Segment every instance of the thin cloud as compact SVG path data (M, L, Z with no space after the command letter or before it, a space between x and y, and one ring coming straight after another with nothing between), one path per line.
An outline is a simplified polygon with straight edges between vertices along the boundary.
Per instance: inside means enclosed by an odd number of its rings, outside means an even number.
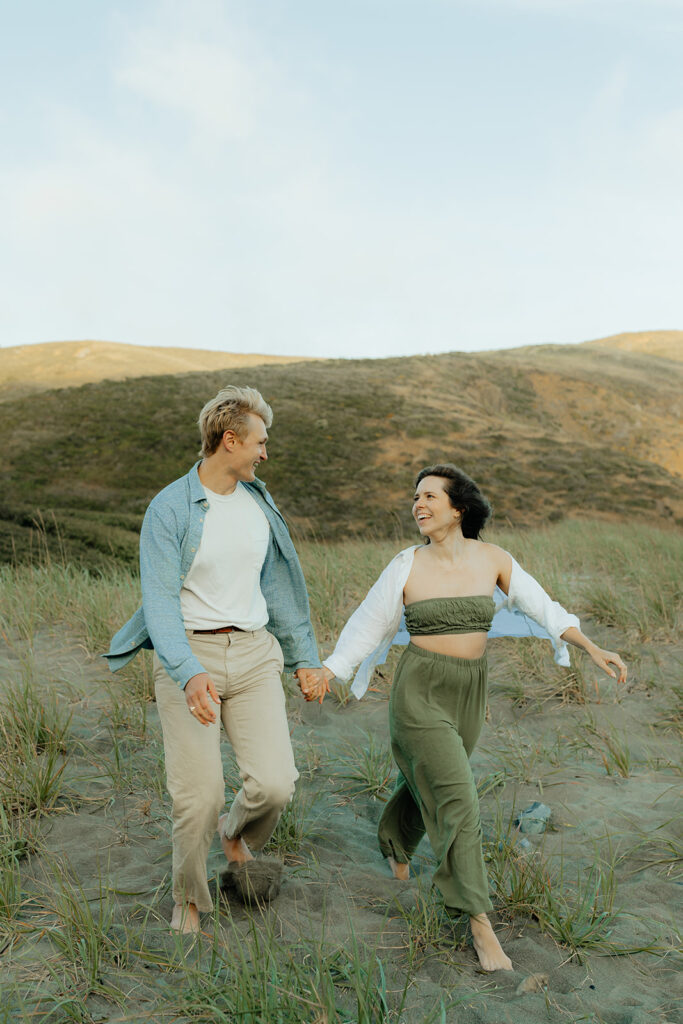
M180 39L160 40L148 32L138 35L127 61L117 74L117 82L153 103L189 117L200 131L227 139L242 139L253 130L259 102L263 101L263 89L256 73L223 46Z
M392 63L359 62L351 75L352 43L338 44L321 6L316 24L294 27L291 41L274 46L276 25L237 24L223 3L164 3L120 13L115 47L96 63L103 77L97 106L77 91L46 97L28 147L0 172L0 212L6 244L0 267L5 345L50 338L87 337L280 354L377 355L579 339L664 321L674 324L681 305L678 288L682 111L678 97L663 106L663 91L642 95L644 77L663 48L626 54L603 32L600 51L579 75L568 60L554 78L549 59L541 66L548 78L537 95L523 58L552 46L557 32L535 18L537 35L508 55L504 21L492 16L482 37L478 18L459 45L469 53L485 52L498 25L501 80L477 82L474 59L466 99L456 110L449 98L463 85L456 76L430 79L418 50L407 81ZM510 83L530 108L504 103Z
M495 7L504 10L523 10L561 14L584 14L592 18L611 17L622 17L626 14L633 13L646 14L657 8L663 11L683 12L683 0L464 0L465 4L474 4L478 6ZM455 0L456 6L462 4L463 0ZM449 7L451 0L444 0Z

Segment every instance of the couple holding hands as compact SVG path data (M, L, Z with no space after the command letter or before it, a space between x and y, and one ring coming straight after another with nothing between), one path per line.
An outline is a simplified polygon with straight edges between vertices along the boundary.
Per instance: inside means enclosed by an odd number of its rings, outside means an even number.
M145 648L153 648L155 692L163 732L167 786L173 802L173 930L198 932L200 914L214 908L205 874L209 847L217 828L228 862L244 863L269 840L298 777L291 746L281 672L294 672L305 699L322 701L332 679L353 680L352 693L361 698L375 669L400 631L403 613L409 641L396 670L388 706L392 749L399 771L395 788L382 813L378 833L380 847L395 878L408 879L410 859L426 831L437 863L434 880L450 913L469 915L475 951L484 970L513 969L486 916L491 907L482 851L478 797L469 759L483 725L487 699L486 636L538 635L550 638L558 664L569 665L567 642L582 649L609 675L623 683L627 671L618 654L601 649L580 631L579 620L553 601L504 549L478 539L492 509L473 481L449 462L425 468L417 476L411 510L423 542L402 551L390 562L343 628L333 653L321 664L312 627L304 578L285 522L255 470L266 458L272 410L257 390L230 386L205 405L199 418L202 445L200 462L154 497L147 510L139 537L142 606L117 633L106 656L114 672ZM242 784L227 813L220 750L221 721L235 754Z

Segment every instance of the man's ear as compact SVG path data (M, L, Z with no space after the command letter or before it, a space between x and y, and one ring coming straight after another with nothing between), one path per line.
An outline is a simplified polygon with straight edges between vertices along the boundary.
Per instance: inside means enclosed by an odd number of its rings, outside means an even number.
M229 429L223 432L222 441L224 448L228 451L233 451L238 439L235 430Z

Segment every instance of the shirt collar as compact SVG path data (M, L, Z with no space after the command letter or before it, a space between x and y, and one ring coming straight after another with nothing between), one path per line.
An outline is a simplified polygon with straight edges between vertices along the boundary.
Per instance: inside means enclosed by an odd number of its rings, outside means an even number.
M206 497L204 489L198 474L198 468L203 460L198 460L188 474L191 500L193 503L198 502L203 502Z
M190 493L192 502L201 502L206 499L206 495L198 473L198 469L202 461L200 458L190 470L188 475L189 479ZM255 486L258 491L267 499L267 489L265 483L257 477L252 481L250 481L245 485L250 488Z

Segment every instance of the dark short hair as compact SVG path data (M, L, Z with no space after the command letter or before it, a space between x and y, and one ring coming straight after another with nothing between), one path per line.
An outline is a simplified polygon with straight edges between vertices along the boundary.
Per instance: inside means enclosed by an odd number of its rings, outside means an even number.
M462 512L461 530L465 538L478 539L480 533L492 515L492 506L479 489L477 485L467 474L452 463L444 463L425 467L419 473L415 481L415 488L426 476L436 476L444 480L444 487L452 507Z

